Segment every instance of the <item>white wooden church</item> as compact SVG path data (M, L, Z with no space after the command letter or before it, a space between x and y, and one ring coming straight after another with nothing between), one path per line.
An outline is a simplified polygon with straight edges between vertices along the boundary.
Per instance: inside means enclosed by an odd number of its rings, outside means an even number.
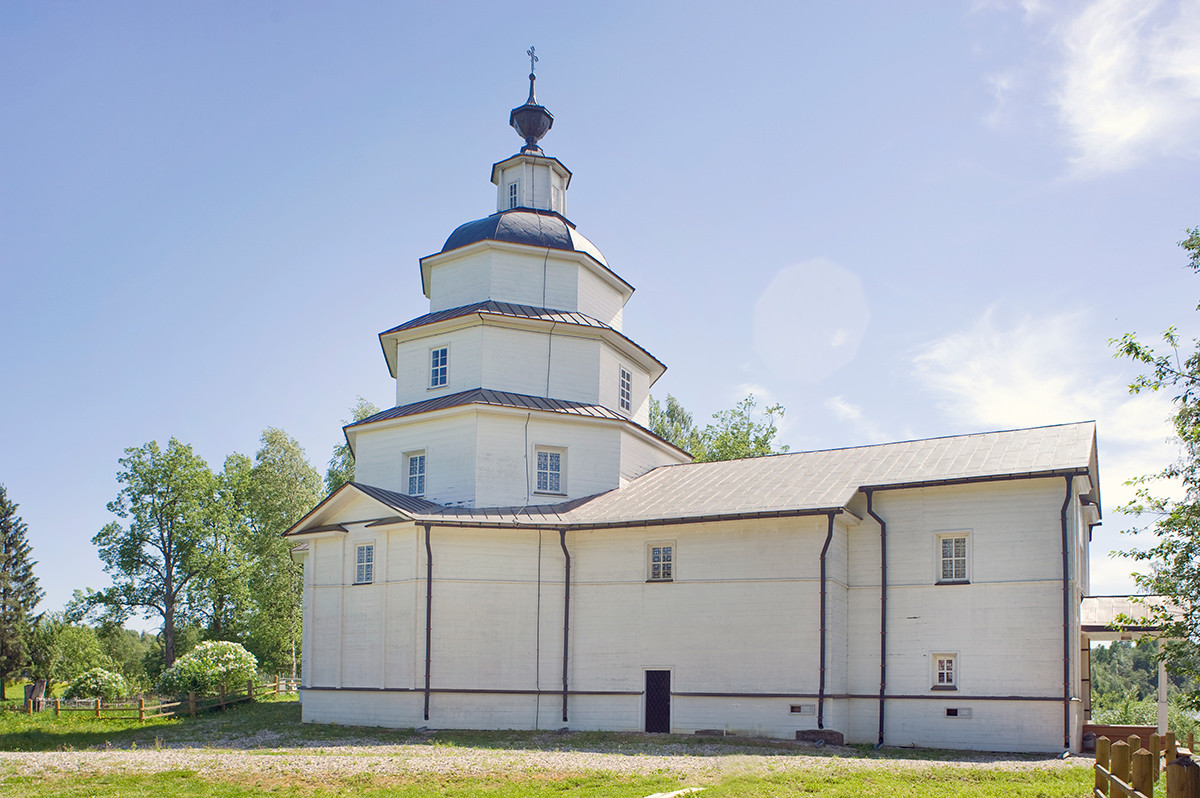
M332 493L289 532L304 560L303 720L398 727L608 730L690 733L705 731L816 740L1002 750L1078 751L1087 708L1087 643L1080 625L1081 600L1087 595L1089 530L1100 520L1095 428L1091 422L701 464L648 429L648 392L666 367L622 330L622 309L634 290L566 217L566 194L573 173L538 146L554 119L535 99L531 74L529 99L509 119L526 145L491 169L498 211L454 230L439 251L419 261L429 312L378 336L396 386L396 406L344 428L356 460L355 481Z

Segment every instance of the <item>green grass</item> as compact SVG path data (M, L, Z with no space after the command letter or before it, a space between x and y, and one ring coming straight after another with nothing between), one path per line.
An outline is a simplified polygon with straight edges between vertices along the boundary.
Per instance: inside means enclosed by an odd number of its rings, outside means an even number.
M1090 771L1080 768L1010 772L941 767L914 771L889 772L879 769L826 773L749 774L729 777L708 785L691 784L671 776L616 776L599 772L560 778L528 776L506 777L423 776L420 780L398 781L361 776L313 781L257 777L206 778L189 771L174 771L142 776L116 774L53 776L13 776L0 779L0 797L41 798L45 796L147 796L214 796L234 798L267 794L285 796L363 796L367 798L416 798L483 795L492 798L562 796L568 793L583 798L643 796L693 786L706 786L701 798L773 796L810 794L830 798L857 798L861 796L885 796L899 798L949 798L956 795L983 798L1085 798L1091 789Z
M1016 770L981 766L988 756L967 752L900 749L814 749L785 741L590 732L443 731L430 733L301 723L299 706L292 697L284 697L186 718L150 721L143 727L135 721L99 721L82 713L55 717L51 711L30 717L16 712L0 712L0 751L64 751L112 748L262 749L261 753L286 756L298 751L337 753L340 746L424 745L504 751L517 749L603 751L636 755L675 755L719 759L739 754L757 757L745 771L720 768L703 777L684 778L667 771L629 775L530 770L504 775L356 774L283 771L274 774L231 772L216 775L177 770L152 774L134 774L105 770L94 772L20 772L13 764L0 764L0 797L85 796L284 796L352 796L413 798L480 795L490 798L561 796L568 792L584 798L635 797L693 786L706 786L703 798L781 795L939 797L946 796L1084 798L1090 794L1091 770L1085 767L1037 767L1035 761ZM818 756L822 761L810 766L798 766L795 755ZM927 761L898 763L909 758Z

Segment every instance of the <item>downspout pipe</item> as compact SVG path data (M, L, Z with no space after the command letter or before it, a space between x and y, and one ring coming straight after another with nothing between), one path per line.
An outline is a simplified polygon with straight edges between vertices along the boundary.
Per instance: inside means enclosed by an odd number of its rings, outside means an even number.
M1068 511L1073 495L1073 477L1065 476L1066 491L1060 514L1060 520L1062 543L1062 611L1063 633L1063 698L1064 750L1069 750L1071 737L1070 706L1071 693L1070 684L1070 655L1071 651L1069 585L1069 552Z
M823 707L826 685L826 648L827 588L827 575L826 556L832 540L834 529L835 513L828 513L828 521L827 534L820 556L820 593L819 678L817 717L817 729L824 729L824 720Z
M424 701L424 720L430 720L431 669L432 617L432 578L433 574L430 536L431 524L425 524L425 546L427 561L426 586L426 619L425 652Z
M873 509L873 491L869 489L865 491L867 502L867 512L880 526L880 536L881 576L880 601L880 684L878 700L878 736L877 747L884 745L886 680L887 632L887 528L886 523Z
M562 719L564 723L568 721L568 665L571 571L571 558L566 545L566 529L560 529L560 543L564 556L564 613L563 636L562 695Z

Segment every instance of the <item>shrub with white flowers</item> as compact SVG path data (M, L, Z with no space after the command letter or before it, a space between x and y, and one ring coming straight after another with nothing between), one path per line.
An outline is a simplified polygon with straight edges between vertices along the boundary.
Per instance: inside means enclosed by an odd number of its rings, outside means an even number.
M112 702L117 700L128 693L128 686L122 675L99 667L95 667L80 675L73 681L63 695L68 699L89 698L99 698L106 702Z
M165 695L181 695L193 690L198 694L214 694L223 684L227 691L241 688L257 676L257 661L254 655L239 644L227 641L207 641L200 644L163 673L158 685L158 691Z

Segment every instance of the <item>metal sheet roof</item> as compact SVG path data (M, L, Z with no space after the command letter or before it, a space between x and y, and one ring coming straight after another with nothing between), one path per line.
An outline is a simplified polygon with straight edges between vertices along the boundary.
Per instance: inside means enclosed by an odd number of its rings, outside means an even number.
M455 508L430 514L429 519L452 523L559 524L574 526L617 526L730 517L798 514L843 508L860 488L882 488L1064 473L1087 473L1094 463L1095 423L1085 423L937 438L849 448L803 452L738 460L664 466L653 470L621 488L564 505L536 509Z
M629 421L625 417L603 406L585 403L478 388L437 397L388 409L346 426L345 430L376 422L470 404L477 404L561 413L622 421Z
M492 240L585 253L607 268L607 261L596 246L576 230L573 224L556 212L527 208L517 208L499 212L484 218L468 222L455 229L447 239L441 251L446 252L485 240Z
M611 326L588 315L574 311L565 311L489 300L460 307L433 312L414 319L380 333L382 336L472 314L487 314L518 318L524 318L613 330Z
M1065 474L1090 474L1096 491L1095 423L1081 423L955 436L728 461L661 466L613 491L558 504L522 507L484 508L449 507L355 482L353 486L420 523L481 526L536 526L592 528L813 513L843 509L859 490L927 486L979 480L997 480ZM554 401L525 396L522 400Z

